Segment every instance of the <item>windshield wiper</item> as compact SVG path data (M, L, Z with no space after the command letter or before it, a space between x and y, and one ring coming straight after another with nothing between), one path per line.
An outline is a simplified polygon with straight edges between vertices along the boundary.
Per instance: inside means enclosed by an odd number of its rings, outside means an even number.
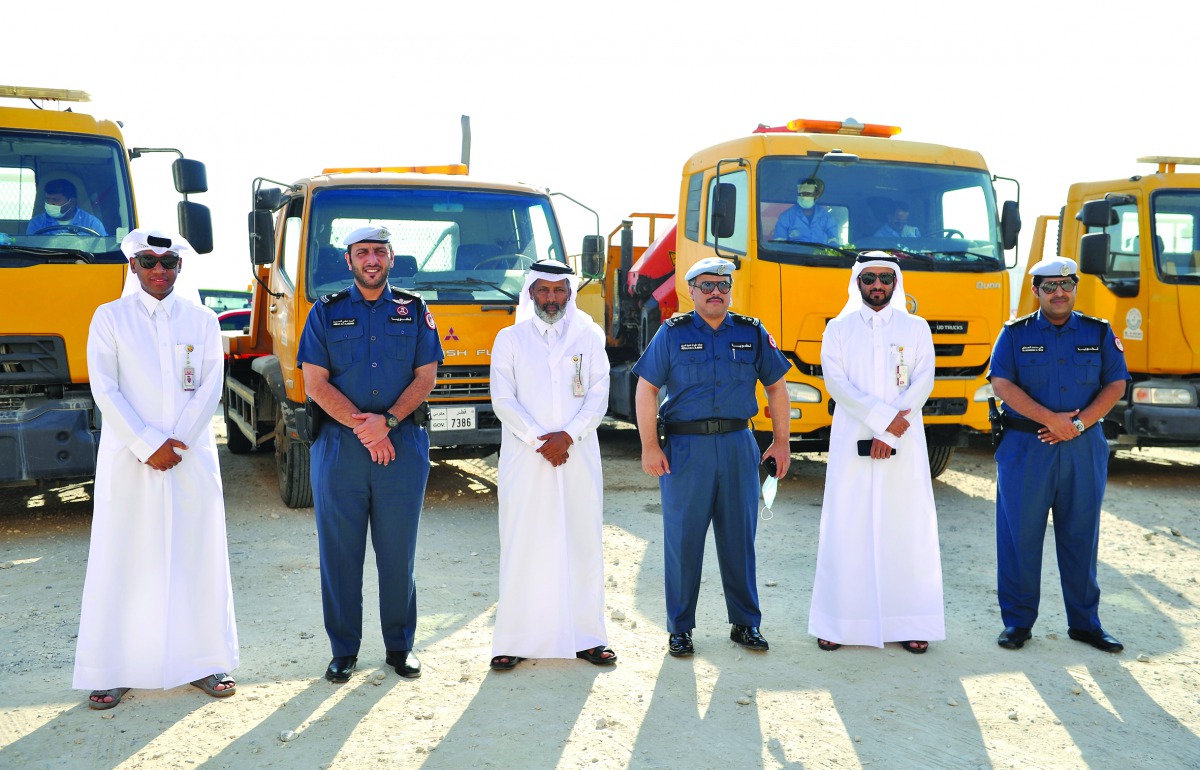
M42 258L47 262L73 262L82 261L88 263L94 262L94 253L84 251L53 249L11 244L6 245L0 245L0 251L22 254Z
M818 249L836 252L835 253L855 259L859 256L857 251L830 244L804 241L774 241L770 243L785 243L789 245L794 245L805 246Z
M893 256L913 258L926 261L930 264L936 264L936 260L930 253L925 253L913 252L898 248L887 248L881 250Z
M499 292L512 300L516 301L518 296L506 290L496 283L476 278L465 278L461 279L449 279L437 281L421 281L416 283L414 287L417 290L430 290L434 291L459 288L463 286L478 286L487 287Z

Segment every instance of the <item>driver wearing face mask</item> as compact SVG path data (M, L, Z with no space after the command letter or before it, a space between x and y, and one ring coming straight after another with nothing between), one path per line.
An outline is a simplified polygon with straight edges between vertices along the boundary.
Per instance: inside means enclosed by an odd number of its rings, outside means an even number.
M26 228L26 235L50 235L65 234L107 236L108 234L102 222L96 217L78 208L77 203L77 192L73 183L64 179L54 179L45 184L45 199L44 212L32 217Z
M839 227L827 208L814 205L824 191L824 184L820 179L806 178L797 183L797 202L782 213L776 223L772 239L779 241L801 242L839 245L838 235Z

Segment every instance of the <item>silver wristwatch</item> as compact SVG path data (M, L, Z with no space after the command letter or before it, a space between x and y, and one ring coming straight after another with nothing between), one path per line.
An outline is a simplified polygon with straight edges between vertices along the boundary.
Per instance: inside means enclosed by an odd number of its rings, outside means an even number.
M1079 433L1082 434L1086 429L1086 427L1082 420L1078 418L1073 418L1072 423Z

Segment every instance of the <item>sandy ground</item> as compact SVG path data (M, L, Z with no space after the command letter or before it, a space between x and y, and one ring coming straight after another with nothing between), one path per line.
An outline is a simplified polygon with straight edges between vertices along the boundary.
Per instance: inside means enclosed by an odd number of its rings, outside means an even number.
M321 677L330 654L321 619L313 510L288 510L279 500L270 456L232 456L221 447L242 658L237 696L219 702L188 686L165 692L132 691L114 711L90 711L70 683L90 520L86 485L32 497L0 491L0 768L855 768L1200 768L1200 450L1155 450L1116 455L1103 514L1100 574L1104 626L1127 644L1124 654L1109 655L1067 638L1051 535L1046 538L1043 611L1033 641L1015 653L995 646L1000 624L994 589L994 464L987 450L961 451L935 487L940 519L948 640L915 657L896 646L820 652L806 630L825 466L821 455L800 455L780 490L773 518L759 525L759 581L770 653L750 654L730 642L710 538L694 659L673 659L664 650L660 508L656 482L641 474L634 433L626 427L604 431L606 490L605 554L610 638L621 663L606 670L575 660L530 660L511 672L488 671L497 579L495 457L434 465L420 534L417 650L426 668L421 680L403 680L383 664L374 577L368 567L365 637L359 671L347 685L333 686Z

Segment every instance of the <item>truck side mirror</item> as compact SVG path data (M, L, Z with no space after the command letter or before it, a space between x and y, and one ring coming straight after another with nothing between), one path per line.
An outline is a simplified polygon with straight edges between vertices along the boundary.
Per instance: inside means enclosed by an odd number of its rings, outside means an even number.
M249 241L251 261L253 265L271 265L274 261L274 237L273 216L271 211L255 209L248 216Z
M1083 274L1102 275L1107 272L1108 260L1111 249L1111 236L1106 232L1094 232L1082 236L1080 240L1079 258L1079 269Z
M710 232L715 239L729 238L733 235L736 223L736 208L737 190L735 185L727 183L718 183L715 187L711 205Z
M1118 224L1118 215L1109 199L1086 201L1077 214L1076 219L1083 223L1086 227L1105 228Z
M599 235L587 235L583 237L582 255L580 264L583 277L594 280L604 279L606 266L605 261L605 242L603 237Z
M206 254L213 251L213 233L210 209L204 205L189 201L180 201L177 205L177 215L180 232L197 253Z
M254 209L273 212L281 207L283 200L283 191L278 188L271 187L257 189L254 194Z
M1017 246L1017 238L1022 225L1018 203L1012 200L1003 202L1001 221L1001 230L1002 246L1006 251Z
M183 158L179 158L172 163L172 171L175 188L181 194L193 194L206 192L208 189L205 165L199 161Z

